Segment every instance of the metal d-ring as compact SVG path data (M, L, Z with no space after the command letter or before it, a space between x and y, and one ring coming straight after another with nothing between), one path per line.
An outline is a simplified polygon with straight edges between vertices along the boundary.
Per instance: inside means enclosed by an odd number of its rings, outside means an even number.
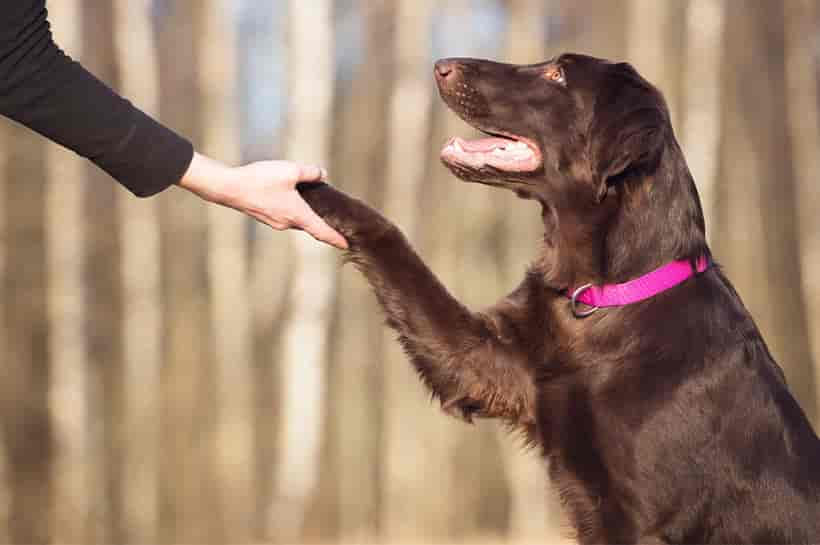
M573 315L577 318L584 318L591 315L597 311L601 307L590 305L590 309L581 312L578 308L578 298L580 294L594 286L591 284L586 284L577 288L572 294L570 304Z

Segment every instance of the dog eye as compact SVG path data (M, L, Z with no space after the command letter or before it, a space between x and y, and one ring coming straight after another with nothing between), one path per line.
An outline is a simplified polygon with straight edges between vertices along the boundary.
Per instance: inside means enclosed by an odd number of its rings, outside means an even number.
M563 71L560 67L555 66L551 67L545 72L544 77L550 81L563 85L567 84L565 78Z

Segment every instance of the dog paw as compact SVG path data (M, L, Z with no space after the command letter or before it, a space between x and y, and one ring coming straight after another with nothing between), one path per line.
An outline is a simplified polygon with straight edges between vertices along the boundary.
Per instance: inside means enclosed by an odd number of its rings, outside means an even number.
M379 213L361 201L350 196L324 183L300 183L296 187L301 196L314 211L329 225L345 237L350 244L352 250L358 249L369 242L377 240L390 233L397 232L397 228Z

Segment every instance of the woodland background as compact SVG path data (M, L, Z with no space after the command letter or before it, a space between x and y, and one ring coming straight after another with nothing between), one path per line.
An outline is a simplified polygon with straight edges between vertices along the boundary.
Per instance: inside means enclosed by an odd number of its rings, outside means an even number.
M551 544L566 535L536 453L525 452L492 422L470 427L443 417L419 384L381 321L371 294L353 268L341 268L337 253L297 233L275 233L231 211L207 205L175 187L148 201L135 199L85 161L5 121L0 126L0 379L0 541L10 543L433 543L498 540ZM540 234L534 205L479 185L465 189L438 163L438 151L447 136L471 131L442 107L434 91L431 63L442 56L483 56L520 63L540 61L567 50L629 61L663 90L703 199L712 247L758 321L806 412L818 423L820 355L820 125L818 121L819 0L358 0L49 0L57 42L93 72L213 156L232 163L276 157L325 164L337 185L376 206L397 222L454 293L474 307L493 302L520 279Z

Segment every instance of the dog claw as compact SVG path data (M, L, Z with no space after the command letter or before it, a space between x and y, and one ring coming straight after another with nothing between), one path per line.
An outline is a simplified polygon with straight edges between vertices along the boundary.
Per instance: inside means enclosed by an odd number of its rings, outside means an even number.
M441 406L443 411L448 415L459 419L469 424L473 424L473 413L476 411L470 405L470 400L465 396L460 397L456 397L443 402Z

